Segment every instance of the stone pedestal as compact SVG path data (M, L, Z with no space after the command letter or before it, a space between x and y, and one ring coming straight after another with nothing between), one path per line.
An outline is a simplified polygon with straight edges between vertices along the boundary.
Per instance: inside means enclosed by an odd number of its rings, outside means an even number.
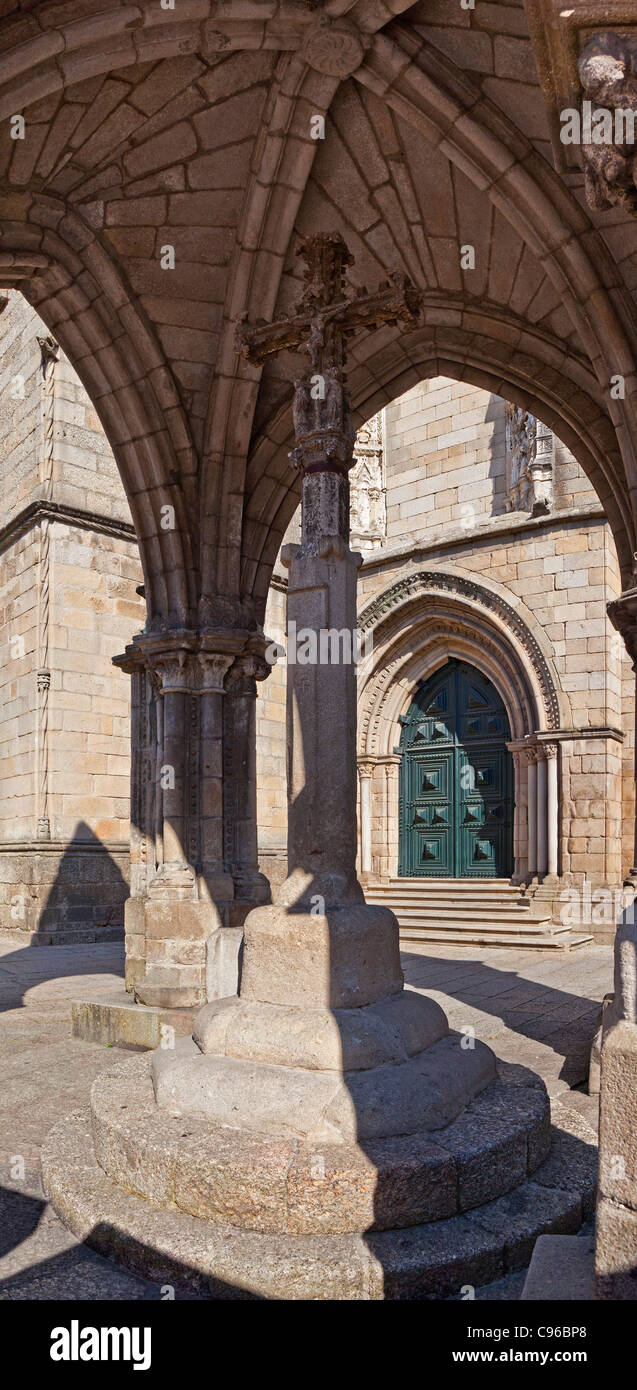
M355 663L351 659L358 561L346 545L347 477L333 470L304 478L304 541L290 553L289 624L296 623L288 679L289 793L289 872L276 904L255 907L245 920L240 994L212 999L196 1015L192 1033L157 1049L152 1056L97 1080L92 1092L90 1130L75 1117L53 1134L44 1156L45 1182L58 1212L84 1234L98 1204L102 1215L89 1235L109 1221L117 1227L119 1257L147 1270L142 1243L152 1243L152 1270L218 1297L397 1298L457 1292L463 1281L480 1283L498 1276L517 1208L499 1207L519 1187L524 1217L523 1260L530 1230L577 1230L583 1216L580 1197L531 1179L548 1157L549 1098L536 1077L500 1078L492 1051L473 1037L451 1032L444 1013L432 999L403 988L397 920L388 908L366 904L356 873ZM169 931L180 920L189 939L199 904L182 901L151 915ZM321 663L321 636L342 645ZM303 640L315 659L294 662ZM481 1207L483 1225L462 1214Z

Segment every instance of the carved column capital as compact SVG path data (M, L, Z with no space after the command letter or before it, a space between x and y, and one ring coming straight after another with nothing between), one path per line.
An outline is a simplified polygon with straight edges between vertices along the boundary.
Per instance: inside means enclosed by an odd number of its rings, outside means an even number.
M123 652L112 659L115 665L129 674L146 669L158 693L172 692L196 695L211 691L224 692L226 674L239 657L249 663L255 679L263 679L270 671L264 656L265 640L261 634L232 628L203 629L198 632L186 630L161 634L138 634Z
M199 651L197 655L197 679L192 693L224 692L226 675L233 661L233 655L226 652Z
M373 776L375 765L376 767L375 761L368 759L363 759L358 761L358 773L361 778L370 778Z
M225 679L225 690L227 695L235 696L241 695L257 696L257 682L267 679L271 670L271 666L265 658L255 653L251 653L234 658L227 672Z

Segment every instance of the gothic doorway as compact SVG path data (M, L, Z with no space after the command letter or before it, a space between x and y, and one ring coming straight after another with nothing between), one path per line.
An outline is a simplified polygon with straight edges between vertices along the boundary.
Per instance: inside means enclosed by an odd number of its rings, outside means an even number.
M452 658L428 680L420 683L407 715L401 715L399 817L399 875L464 878L508 877L512 871L513 809L514 778L512 757L506 746L511 734L505 707L493 684L472 665Z

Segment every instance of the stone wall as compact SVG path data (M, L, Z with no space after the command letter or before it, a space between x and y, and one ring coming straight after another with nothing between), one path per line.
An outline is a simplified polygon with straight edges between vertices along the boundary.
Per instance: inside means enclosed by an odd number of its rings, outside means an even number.
M112 666L111 658L144 623L145 605L136 590L141 580L141 568L128 505L114 460L97 415L74 370L47 334L47 329L18 293L10 293L0 318L0 472L5 505L0 542L0 814L0 925L36 934L37 940L89 938L121 932L128 877L130 732L129 678Z

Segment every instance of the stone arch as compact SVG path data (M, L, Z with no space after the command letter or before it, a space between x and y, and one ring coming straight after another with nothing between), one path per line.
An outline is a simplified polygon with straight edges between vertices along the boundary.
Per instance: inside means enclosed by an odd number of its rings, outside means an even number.
M143 568L150 627L161 628L190 621L196 601L195 560L192 543L193 509L188 497L188 485L195 473L193 451L187 421L162 352L150 326L133 303L118 269L83 221L55 198L23 196L22 221L16 219L16 195L10 199L13 216L10 221L0 199L4 282L18 288L56 338L80 378L102 422L115 457L135 525ZM173 529L162 528L162 507L172 506L176 523Z
M633 573L634 527L627 491L616 482L623 469L613 426L601 403L599 385L586 361L540 333L530 335L524 322L492 313L491 336L487 336L485 313L459 304L452 328L436 324L436 309L431 310L431 324L409 335L388 334L383 352L366 361L364 349L357 354L356 391L353 397L356 420L360 423L426 377L445 376L467 382L512 401L537 416L558 435L584 469L604 507L611 527L625 584ZM255 443L248 466L244 548L243 585L251 589L260 608L264 607L271 571L283 534L299 502L298 479L287 458L291 444L289 406L281 407Z
M423 569L400 579L368 603L359 615L360 632L373 634L373 650L364 667L359 685L359 757L392 755L396 738L396 722L411 700L417 678L427 678L452 655L468 661L492 681L506 706L513 738L519 740L536 733L558 729L570 714L541 631L524 604L514 609L493 585L479 584L456 567L434 571Z
M469 663L490 680L502 699L510 725L515 779L514 878L520 882L529 863L527 806L529 801L528 767L523 749L571 722L570 702L560 687L545 637L526 605L511 606L495 582L479 583L456 565L433 571L424 569L398 579L374 598L359 613L360 632L373 635L373 648L360 670L358 693L358 757L361 780L361 855L363 867L377 865L382 876L394 877L398 866L399 718L408 712L418 682L429 678L452 657ZM373 832L362 805L371 806L371 785L374 781L381 817ZM364 796L362 783L368 779Z

